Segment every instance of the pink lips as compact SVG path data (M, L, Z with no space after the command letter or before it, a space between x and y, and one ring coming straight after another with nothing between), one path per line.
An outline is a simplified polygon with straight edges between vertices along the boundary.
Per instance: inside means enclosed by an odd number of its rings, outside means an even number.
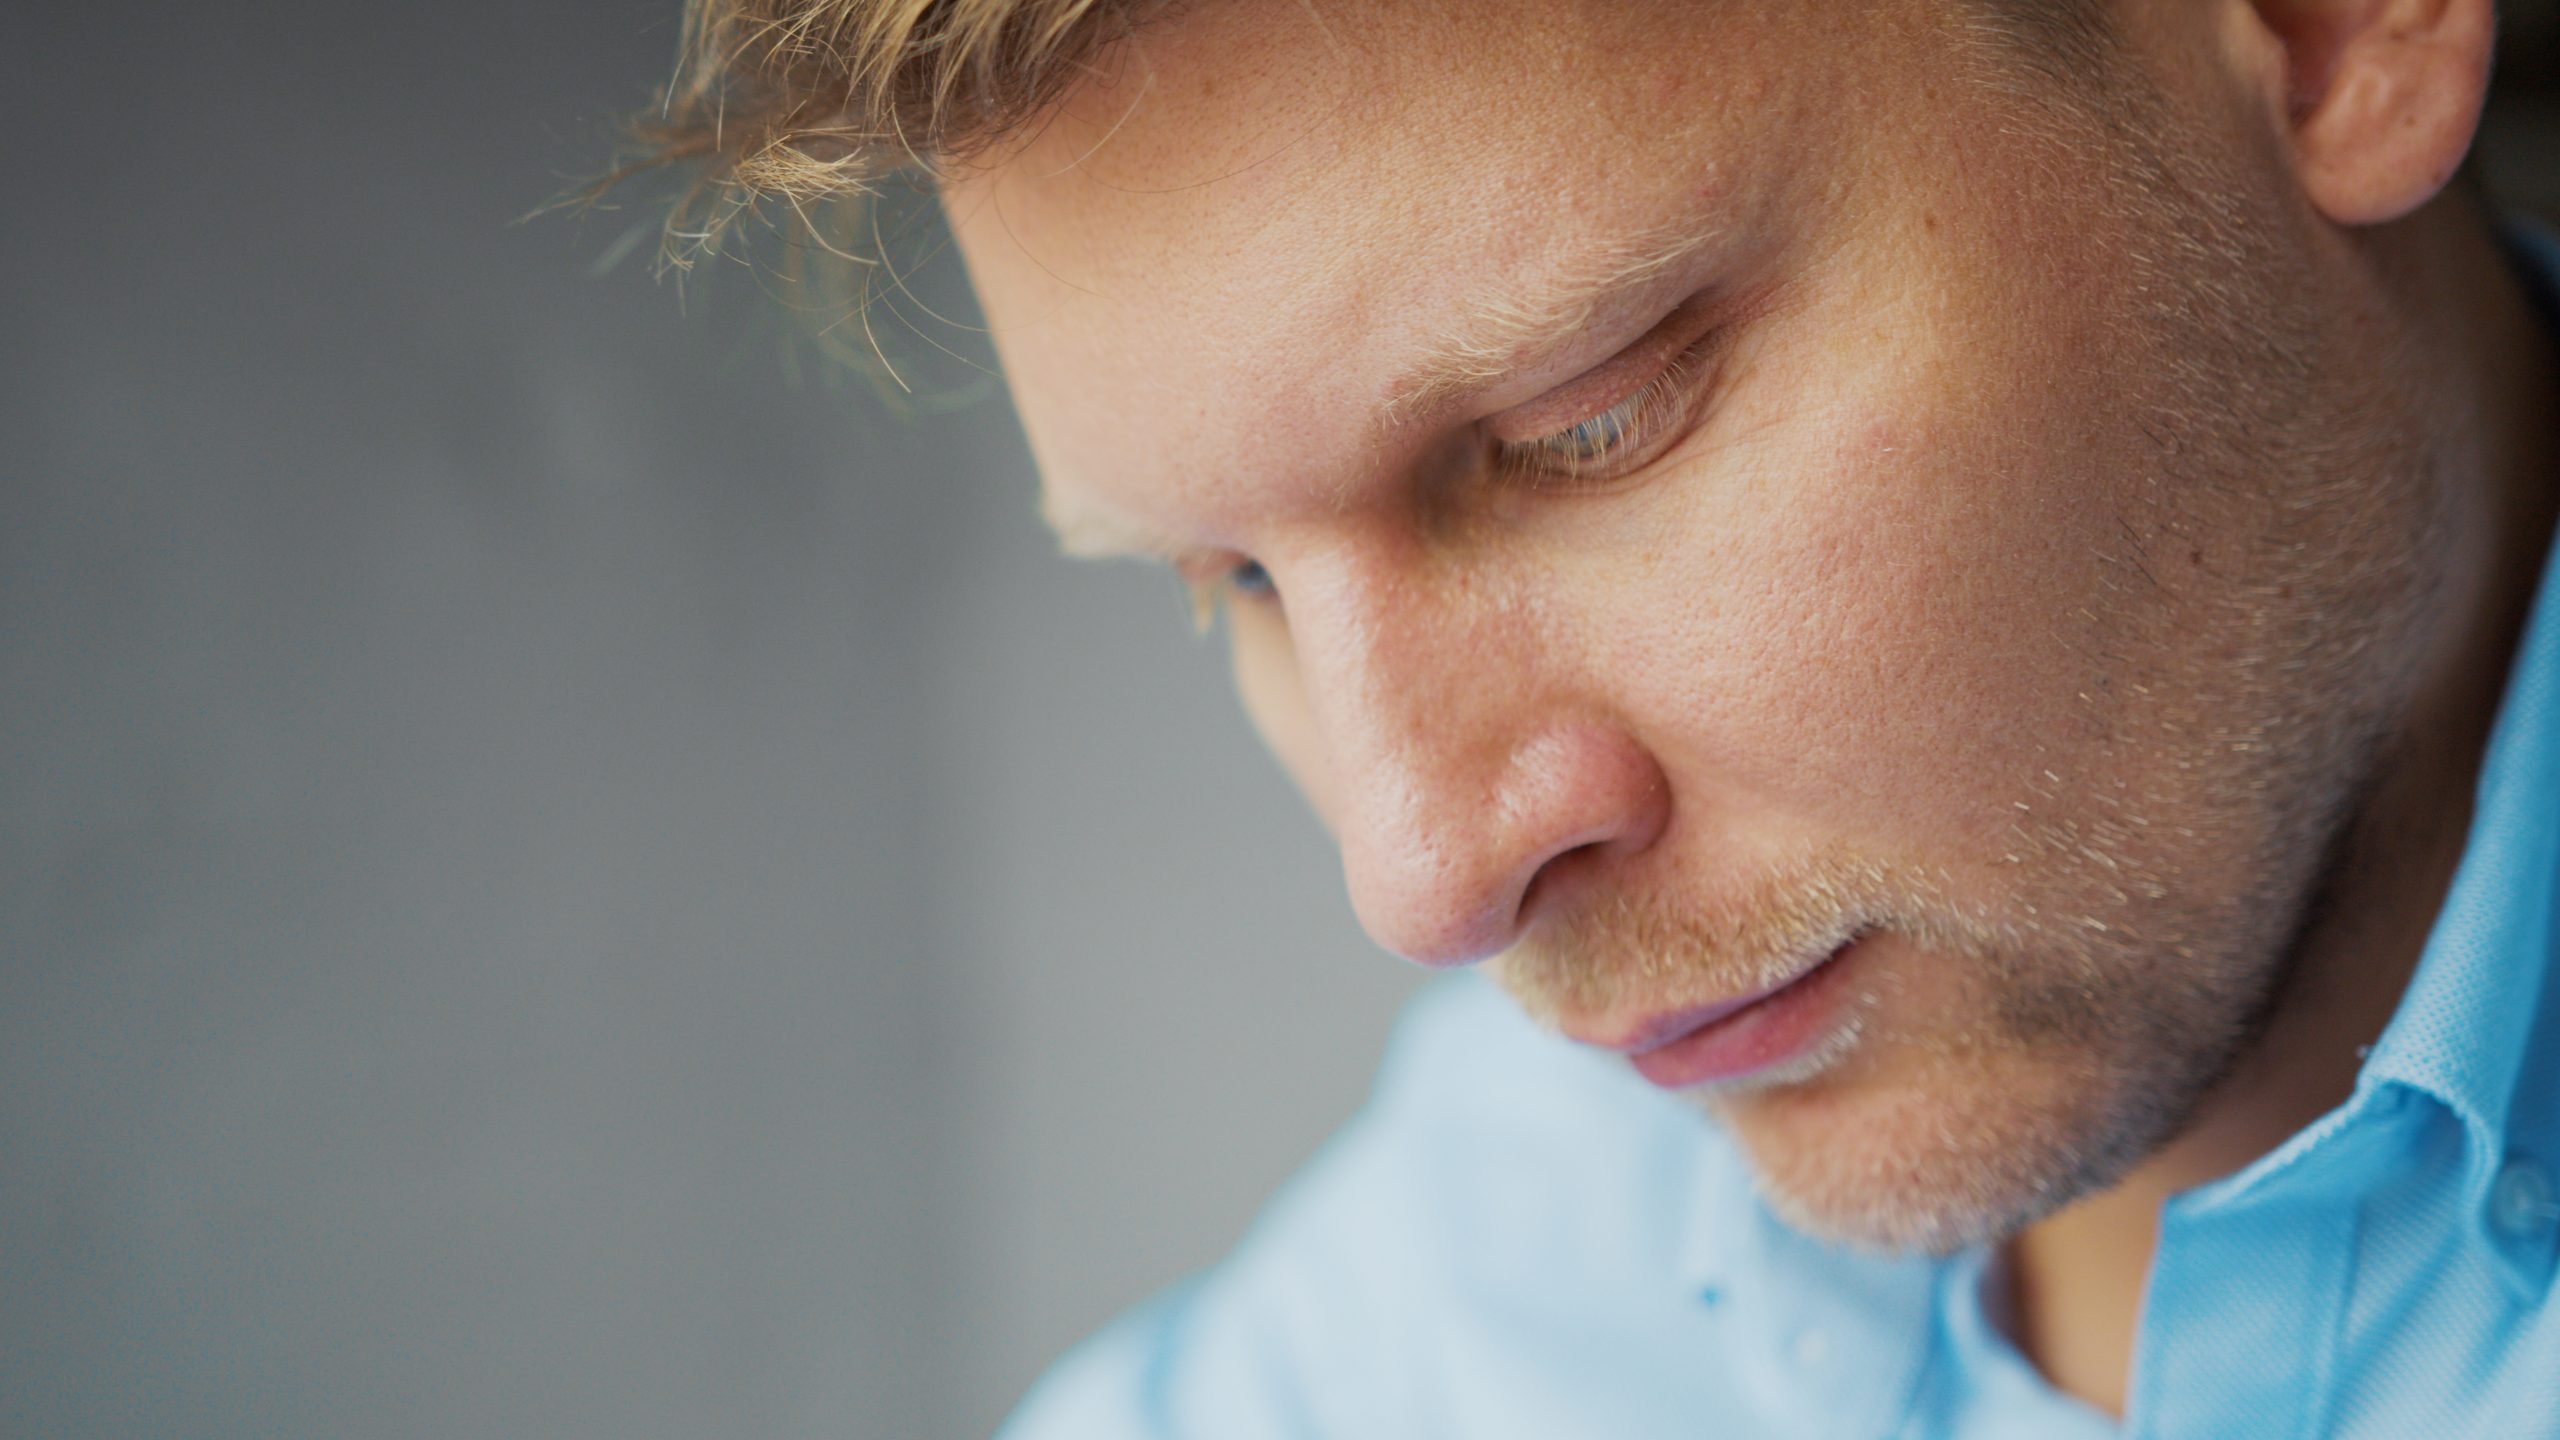
M1751 1075L1794 1058L1831 1030L1851 952L1856 948L1854 940L1795 978L1769 990L1649 1018L1628 1028L1633 1040L1605 1047L1627 1052L1636 1071L1651 1083L1666 1089L1682 1089Z
M1676 1012L1645 1022L1637 1031L1643 1038L1632 1044L1613 1047L1632 1057L1639 1057L1674 1043L1731 1015L1755 1005L1795 983L1792 979L1757 993L1734 997L1691 1010Z

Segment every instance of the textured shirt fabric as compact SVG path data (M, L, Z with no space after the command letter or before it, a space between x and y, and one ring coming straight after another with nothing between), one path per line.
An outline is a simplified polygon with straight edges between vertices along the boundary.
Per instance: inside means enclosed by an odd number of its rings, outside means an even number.
M2552 978L2560 859L2560 556L2547 565L2486 754L2465 853L2410 984L2346 1102L2243 1171L2176 1197L2165 1207L2121 1425L2051 1388L2013 1348L1987 1307L1989 1254L1893 1261L1831 1248L1790 1231L1760 1207L1739 1153L1693 1109L1634 1078L1622 1062L1540 1033L1483 980L1460 977L1428 987L1399 1024L1370 1103L1270 1205L1229 1260L1133 1313L1068 1356L1023 1402L1002 1440L1429 1440L1742 1440L1908 1436L2079 1440L2083 1437L2560 1437L2560 1306L2553 1293L2560 1206L2560 1003Z

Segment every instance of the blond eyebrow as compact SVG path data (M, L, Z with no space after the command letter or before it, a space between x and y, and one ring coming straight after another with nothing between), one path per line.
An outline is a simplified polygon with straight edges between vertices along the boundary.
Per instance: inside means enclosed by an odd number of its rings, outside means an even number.
M1066 501L1054 486L1043 486L1040 501L1042 515L1057 537L1061 552L1069 557L1093 559L1133 556L1171 559L1186 548L1163 533L1105 511Z
M1459 323L1435 336L1428 350L1387 388L1386 419L1392 424L1425 415L1536 365L1586 333L1603 304L1656 277L1704 246L1717 233L1714 227L1687 218L1641 232L1578 258L1534 286L1479 302Z
M1480 302L1459 324L1438 333L1423 355L1390 385L1383 420L1392 425L1423 416L1534 365L1559 348L1582 337L1602 307L1689 257L1718 235L1717 227L1685 216L1584 254L1534 286ZM1077 558L1141 557L1176 561L1196 547L1143 523L1070 499L1054 485L1042 486L1040 508L1064 555Z

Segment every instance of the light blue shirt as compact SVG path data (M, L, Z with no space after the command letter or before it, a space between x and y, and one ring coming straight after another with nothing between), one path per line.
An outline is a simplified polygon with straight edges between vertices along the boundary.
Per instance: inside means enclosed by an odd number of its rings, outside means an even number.
M1792 1233L1758 1205L1740 1155L1693 1111L1604 1057L1540 1033L1485 981L1465 977L1430 987L1401 1021L1370 1103L1276 1199L1228 1261L1132 1314L1070 1355L1026 1400L1002 1440L1591 1440L1912 1437L2243 1437L2247 1440L2560 1437L2560 1306L2553 1293L2560 1201L2560 999L2550 984L2560 857L2560 554L2547 567L2484 761L2468 845L2408 990L2345 1103L2243 1171L2175 1198L2165 1207L2121 1426L2050 1387L2013 1348L1985 1309L1987 1252L1896 1262L1840 1251Z

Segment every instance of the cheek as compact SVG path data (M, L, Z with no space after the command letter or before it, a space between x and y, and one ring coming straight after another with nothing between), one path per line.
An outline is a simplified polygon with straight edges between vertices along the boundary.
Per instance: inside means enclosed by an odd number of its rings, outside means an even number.
M1918 404L1807 427L1841 437L1787 467L1790 483L1756 503L1706 590L1730 597L1687 643L1721 659L1687 669L1726 678L1680 697L1681 712L1708 717L1718 755L1702 758L1725 783L1746 783L1775 808L1832 830L1944 842L1950 825L1992 840L2013 824L2015 799L2053 752L2087 738L2094 659L2106 651L2091 558L2108 522L2085 486L2052 483L1939 405ZM2023 449L2013 418L2004 438Z
M1907 194L1862 229L1860 269L1831 279L1768 360L1769 373L1797 380L1764 400L1772 446L1732 520L1749 545L1729 560L1744 576L1718 642L1745 656L1764 693L1746 718L1754 750L1787 756L1789 803L1859 805L1864 820L1945 838L1950 825L1993 839L2012 827L2021 795L2053 784L2043 773L2092 764L2122 713L2109 684L2139 681L2161 618L2129 580L2127 504L2143 460L2124 431L2136 399L2107 389L2098 377L2121 375L2108 278L2068 272L2073 247L2053 243L2051 208L2009 207L2005 222L1952 191ZM1915 156L1896 171L1926 178L1944 166Z

